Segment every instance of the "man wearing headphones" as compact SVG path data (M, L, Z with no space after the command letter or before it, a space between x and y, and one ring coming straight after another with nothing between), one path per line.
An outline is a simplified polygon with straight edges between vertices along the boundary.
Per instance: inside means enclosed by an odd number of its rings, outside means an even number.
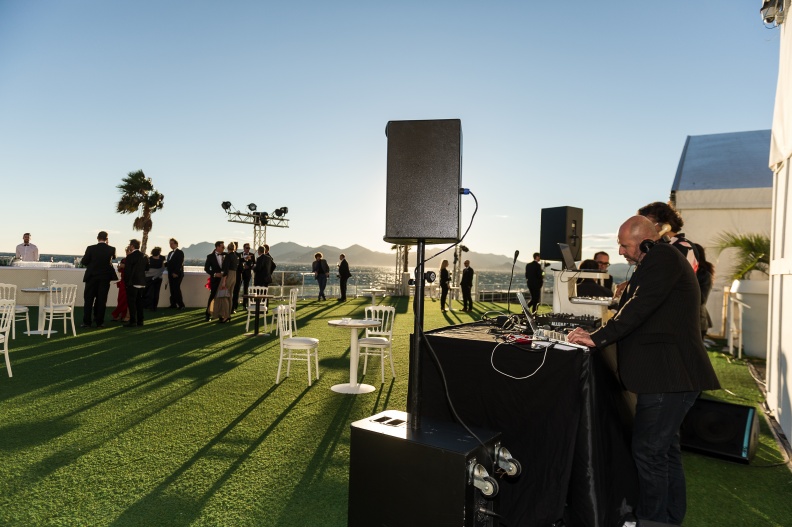
M618 313L603 326L590 334L578 327L568 336L571 342L601 348L617 342L619 375L624 388L638 395L633 427L632 450L639 478L639 500L636 512L638 519L677 525L681 525L686 511L685 481L681 457L679 429L685 416L702 390L718 389L720 386L700 337L700 292L695 273L685 257L670 243L654 243L659 237L652 222L643 216L634 216L623 224L618 232L619 254L637 267L620 301Z

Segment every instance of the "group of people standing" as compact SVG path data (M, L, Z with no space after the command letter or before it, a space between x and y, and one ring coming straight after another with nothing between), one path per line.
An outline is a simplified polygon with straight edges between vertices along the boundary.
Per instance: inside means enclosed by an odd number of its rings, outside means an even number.
M207 256L204 267L205 272L209 275L208 284L210 294L205 314L206 322L216 318L219 323L226 323L235 312L239 304L240 290L243 296L248 294L249 288L252 280L254 286L268 287L272 282L272 274L277 267L269 251L269 245L265 244L259 247L256 254L252 254L250 244L244 243L242 252L237 252L237 243L229 242L227 246L223 241L216 241L215 250Z
M471 311L473 308L472 293L473 279L475 272L471 266L469 259L463 262L464 267L461 273L461 278L459 284L463 299L463 307L462 311ZM449 264L449 260L442 260L440 268L440 275L439 282L441 290L441 311L446 312L446 304L450 288L451 279L451 275L448 269Z
M111 282L117 281L118 293L117 307L112 313L112 320L116 322L126 322L123 327L138 327L144 325L144 309L155 311L158 305L163 274L167 273L170 292L171 308L181 309L185 307L181 293L181 284L184 274L183 266L184 256L175 239L171 238L170 243L171 250L166 258L161 255L161 248L155 247L149 256L140 251L141 243L138 239L131 239L125 249L125 256L118 264L119 278L111 262L116 258L116 248L109 245L109 238L106 231L99 231L97 238L97 243L87 247L81 262L86 268L83 278L84 286L84 311L82 328L91 328L93 323L98 329L104 327L106 305Z

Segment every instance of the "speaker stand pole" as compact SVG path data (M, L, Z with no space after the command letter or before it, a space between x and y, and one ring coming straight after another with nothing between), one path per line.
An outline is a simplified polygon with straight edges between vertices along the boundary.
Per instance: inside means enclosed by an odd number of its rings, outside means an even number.
M424 316L424 280L425 240L421 239L417 241L417 265L415 273L415 292L413 309L414 313L414 326L409 367L407 421L408 427L412 430L420 430L421 369L420 371L421 355L421 345Z

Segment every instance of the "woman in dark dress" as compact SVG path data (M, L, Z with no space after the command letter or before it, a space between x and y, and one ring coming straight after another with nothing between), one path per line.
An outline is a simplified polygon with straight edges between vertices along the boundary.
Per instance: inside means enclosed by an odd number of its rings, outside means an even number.
M112 320L115 322L127 321L129 319L128 304L125 285L124 282L126 258L123 258L119 263L117 267L120 277L116 285L118 289L117 304L116 308L111 313ZM130 253L128 245L125 250L126 254Z
M449 290L450 274L448 270L448 266L449 264L448 260L443 260L441 264L440 273L441 301L441 311L445 313L446 309L445 306Z
M149 258L149 268L146 272L146 289L145 294L144 307L155 312L158 305L162 281L163 269L165 258L161 256L161 247L154 247Z

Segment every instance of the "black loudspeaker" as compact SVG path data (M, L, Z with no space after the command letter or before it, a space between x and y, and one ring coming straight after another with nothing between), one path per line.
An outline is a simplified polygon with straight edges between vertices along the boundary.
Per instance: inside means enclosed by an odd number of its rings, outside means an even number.
M689 412L681 426L681 445L684 449L728 460L747 464L755 456L758 439L759 426L757 413L755 407L699 398Z
M461 120L445 120L389 121L386 131L388 141L387 172L386 229L384 239L388 243L415 244L421 238L427 243L442 243L459 241L461 198L460 194L462 161L461 156L462 141Z
M566 206L562 207L546 208L541 210L540 254L543 260L563 261L558 243L568 243L575 261L579 261L581 257L583 226L583 210L578 208Z
M389 410L351 424L348 517L348 527L386 526L391 527L431 527L444 526L467 527L494 527L500 524L494 519L498 498L497 494L491 499L485 499L480 490L471 483L470 470L477 463L485 466L494 456L495 449L500 442L500 434L478 429L474 430L482 441L481 445L457 424L422 419L420 429L413 431L406 425L407 413ZM486 466L487 473L494 474L492 467Z

